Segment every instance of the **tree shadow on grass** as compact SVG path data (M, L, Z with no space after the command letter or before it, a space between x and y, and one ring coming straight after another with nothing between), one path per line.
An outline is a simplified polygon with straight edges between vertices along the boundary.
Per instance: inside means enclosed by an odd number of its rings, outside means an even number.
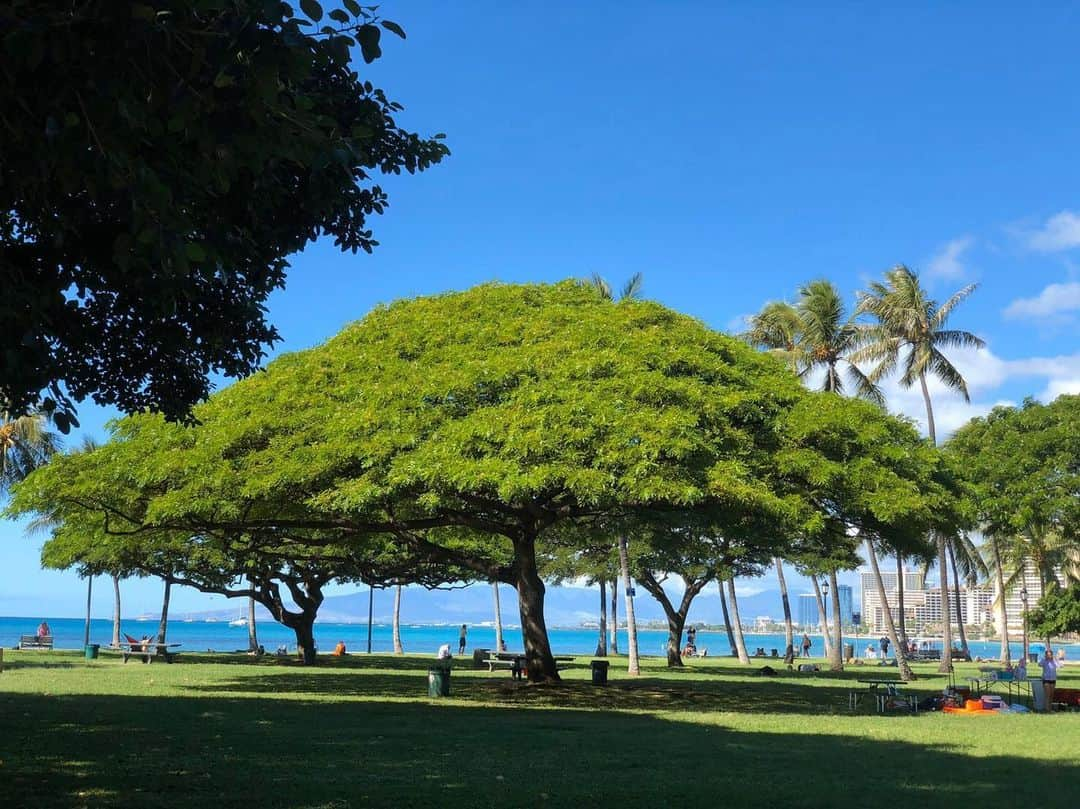
M675 711L828 715L848 712L848 697L852 683L824 684L807 681L773 679L732 681L714 680L682 681L647 677L613 680L603 687L581 679L567 679L553 685L532 685L503 673L493 676L468 670L451 670L451 696L454 701L509 708L547 708L616 711ZM268 693L302 695L317 699L418 699L427 694L427 667L412 676L384 672L343 669L282 670L207 684L182 686L192 692L206 694L228 693L255 697ZM862 699L859 713L874 712L874 700Z
M322 702L296 699L139 697L82 695L65 698L10 693L0 696L1 782L6 806L275 807L458 806L479 807L605 805L831 806L866 795L891 805L1009 807L1032 802L1044 809L1073 806L1080 787L1080 769L1074 761L1045 762L1008 755L965 755L948 746L819 733L753 732L630 713L543 709L509 711L444 701L428 703Z

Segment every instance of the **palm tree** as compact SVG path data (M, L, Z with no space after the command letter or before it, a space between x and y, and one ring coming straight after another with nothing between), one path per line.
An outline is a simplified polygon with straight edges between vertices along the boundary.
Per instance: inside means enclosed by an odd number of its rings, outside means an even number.
M610 637L610 653L613 655L619 655L617 634L618 626L617 612L618 600L618 580L616 576L611 582L611 603L609 631Z
M966 401L970 401L967 385L962 375L942 352L943 348L982 348L985 342L968 331L945 329L946 321L959 304L974 292L976 284L965 286L940 305L928 296L916 273L902 264L885 274L885 283L873 282L867 292L860 292L857 314L868 314L878 322L861 328L862 348L855 353L852 360L876 362L876 366L868 376L875 384L902 366L900 384L906 388L919 383L926 408L928 433L932 445L937 443L934 416L926 377L933 375L949 389L960 393ZM947 542L940 534L937 538L938 564L941 574L941 608L943 616L943 651L940 672L949 672L952 666L947 573Z
M723 577L718 577L717 581L723 619L732 656L737 653L737 647L724 589L724 581Z
M1011 663L1011 654L1009 646L1008 617L1006 606L1006 596L1007 592L1000 540L997 536L987 535L982 550L983 554L989 557L986 561L987 567L995 582L995 590L992 608L997 614L1001 639L999 658L1001 662L1007 664Z
M727 596L731 612L731 619L729 623L729 632L733 632L734 636L735 646L740 662L745 665L750 664L742 629L735 586L735 575L730 575L726 578ZM722 591L726 581L720 577L718 584Z
M400 616L403 586L400 583L395 586L395 593L393 610L392 627L393 654L397 655L403 655L404 653L400 630Z
M501 652L503 649L503 633L501 615L501 606L499 588L499 583L496 581L492 583L493 590L495 622L496 642L496 652Z
M852 356L861 343L861 329L852 318L846 317L843 300L834 285L826 280L815 280L801 287L796 308L799 316L801 332L798 343L798 350L801 374L805 375L819 368L825 372L821 390L841 394L845 393L845 383L840 371L841 365L845 366L847 380L857 396L883 406L884 398L875 383L861 371Z
M618 540L618 551L626 603L628 642L628 674L635 676L639 675L640 671L636 622L633 599L633 589L631 584L629 568L628 543L625 533L620 533Z
M739 336L746 342L774 354L788 363L796 374L799 370L799 345L802 334L800 316L795 307L785 301L774 301L765 305L759 313L750 317L748 323L748 329Z
M785 660L790 661L794 653L793 640L793 624L790 603L782 561L779 557L775 557L774 562L780 587L785 626Z
M120 644L121 626L121 605L120 582L120 576L116 574L112 574L113 587L114 591L114 606L113 625L112 640L110 646L115 649L119 648Z
M59 437L48 429L48 417L43 413L37 412L32 414L13 417L5 411L0 417L0 492L6 492L10 486L22 480L33 471L47 462L59 447Z
M248 618L247 622L249 641L249 651L254 652L258 650L259 646L257 634L255 598L249 596L248 601Z
M961 579L970 588L989 576L989 571L974 543L964 533L958 533L947 538L949 558L952 566L955 585L959 595ZM967 659L971 659L964 626L961 602L958 595L955 606L961 648Z
M607 657L607 612L606 581L602 575L597 582L599 586L600 604L599 633L596 653L597 657Z
M900 645L892 615L888 607L886 592L873 543L870 538L866 538L867 557L870 564L882 610L886 631L895 651L895 657L901 678L905 683L916 679L915 674L911 669L907 659L907 648Z
M597 290L605 300L623 300L640 298L643 284L642 272L638 272L633 275L623 286L617 299L614 295L612 286L599 273L593 273L585 283Z

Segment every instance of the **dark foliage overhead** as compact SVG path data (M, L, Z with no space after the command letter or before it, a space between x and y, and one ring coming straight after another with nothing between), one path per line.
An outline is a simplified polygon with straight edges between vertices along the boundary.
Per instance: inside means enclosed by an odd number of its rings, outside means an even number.
M4 347L0 401L8 411L21 412L45 394L47 407L58 401L58 428L68 429L73 402L87 397L129 411L153 408L174 419L186 417L192 404L208 394L207 373L242 376L255 369L277 333L264 317L269 292L284 285L288 256L323 233L343 250L370 250L376 244L366 220L384 211L388 198L372 175L424 170L448 153L438 137L426 139L401 129L392 118L402 108L353 71L353 51L367 63L380 56L380 33L405 34L399 27L350 0L326 12L313 0L301 3L305 18L283 3L260 0L149 0L145 2L14 0L0 6L4 69L0 73L0 268L4 292L0 305L0 338Z

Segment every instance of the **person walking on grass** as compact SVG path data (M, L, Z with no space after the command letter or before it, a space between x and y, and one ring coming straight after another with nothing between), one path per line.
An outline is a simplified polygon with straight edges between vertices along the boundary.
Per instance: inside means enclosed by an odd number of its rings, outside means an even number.
M808 634L804 633L801 643L802 657L806 658L810 656L810 651L812 644L812 642Z
M888 653L890 644L890 641L888 637L883 635L879 640L879 644L881 652L881 657L883 660L888 657Z
M459 657L463 655L466 647L466 642L467 628L466 624L462 624L460 629L459 638Z
M1044 658L1039 662L1042 669L1042 683L1046 697L1046 710L1049 712L1053 710L1053 703L1056 685L1058 663L1054 656L1052 649L1048 644L1045 649Z

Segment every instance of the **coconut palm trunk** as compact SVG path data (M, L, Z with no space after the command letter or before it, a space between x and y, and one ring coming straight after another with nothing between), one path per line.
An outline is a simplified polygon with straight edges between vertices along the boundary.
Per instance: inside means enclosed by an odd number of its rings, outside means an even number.
M248 629L249 651L257 651L259 647L257 634L255 601L253 597L248 597Z
M172 581L169 577L164 579L164 588L163 601L158 631L157 640L158 645L165 644L166 640L168 613L171 591Z
M496 651L502 651L504 647L503 630L501 614L501 605L498 581L493 582L493 598L495 617Z
M84 647L88 645L90 641L91 621L92 584L93 580L92 576L88 574L87 579L88 583L87 592L86 616L84 630Z
M627 538L623 535L619 536L619 552L620 566L626 602L626 608L628 640L628 674L632 676L639 676L640 670L637 631L633 599L633 590L630 578Z
M735 647L737 651L740 662L748 666L750 662L745 643L738 606L737 596L735 591L734 576L730 576L726 581L732 619L729 623L730 629L734 634Z
M882 609L887 634L894 647L897 664L901 678L905 682L911 682L917 678L911 669L907 659L907 649L899 645L899 639L888 602L876 555L871 541L867 538L866 542L869 560Z
M990 540L994 561L997 584L996 603L995 605L998 609L1000 624L1000 649L999 658L1001 662L1007 664L1011 663L1011 652L1009 646L1008 623L1006 603L1006 588L999 544L996 537L991 536Z
M833 621L833 628L832 649L828 656L830 671L843 671L842 626L842 619L840 613L840 604L836 571L829 571L831 601Z
M395 588L395 592L392 621L392 631L393 653L396 655L403 655L404 651L401 639L400 622L401 606L403 591L403 585L397 584Z
M737 653L737 647L730 617L727 601L724 590L724 579L718 579L718 588L723 618L729 644L730 654L734 657Z
M942 659L939 668L939 673L947 673L952 671L952 642L948 580L947 540L941 533L937 531L936 538L940 576L940 593L943 639ZM927 415L928 436L932 445L937 447L935 422L931 400L925 373L920 373L918 377Z
M607 657L607 607L606 584L603 578L598 580L600 596L600 610L598 642L596 652L596 656L601 657Z
M813 587L817 606L819 614L819 618L824 648L824 656L831 661L832 655L832 643L829 635L826 609L825 604L818 581L814 576L810 577Z
M775 557L774 559L781 595L785 627L785 659L789 659L793 656L794 650L793 624L789 597L783 567L783 562L779 557Z
M114 574L112 576L114 595L114 602L113 625L112 640L110 646L115 649L120 647L121 626L121 605L120 582L120 577Z
M960 575L957 567L955 553L952 543L948 543L948 551L953 573L953 579L955 586L955 611L958 628L958 633L961 649L966 660L971 658L966 636L966 631L964 626L963 613L961 598Z
M898 613L896 617L898 625L898 635L905 648L909 648L910 646L906 630L905 585L904 575L903 556L902 552L898 551L896 555L897 573L897 605Z
M618 603L618 578L612 580L611 585L611 605L609 631L610 637L610 653L613 655L619 655L617 632L618 628L617 609Z

